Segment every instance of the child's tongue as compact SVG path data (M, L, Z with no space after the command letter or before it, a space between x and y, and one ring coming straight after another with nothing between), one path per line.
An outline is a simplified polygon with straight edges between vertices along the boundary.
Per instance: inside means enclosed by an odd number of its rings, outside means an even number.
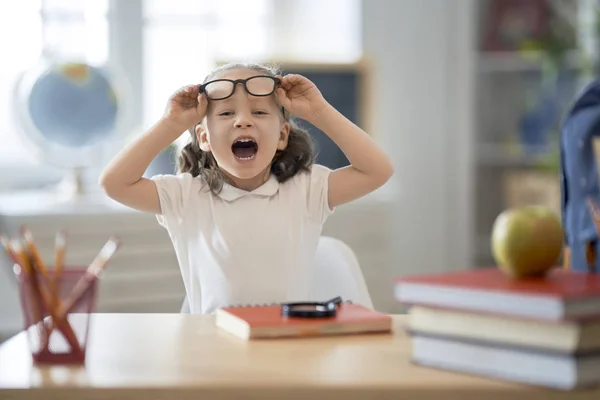
M232 150L235 156L239 158L247 158L251 157L257 153L257 147L256 143L249 141L251 142L237 142L232 146Z

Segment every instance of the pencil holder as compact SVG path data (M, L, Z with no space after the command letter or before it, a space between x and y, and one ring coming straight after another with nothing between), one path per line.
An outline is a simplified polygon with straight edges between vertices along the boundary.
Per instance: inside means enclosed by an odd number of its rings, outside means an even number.
M25 330L34 362L38 364L85 364L88 334L90 325L90 318L95 309L97 286L97 279L92 279L84 268L66 268L56 280L50 273L47 279L40 275L31 275L21 269L20 265L15 265L14 269L19 285L20 300Z

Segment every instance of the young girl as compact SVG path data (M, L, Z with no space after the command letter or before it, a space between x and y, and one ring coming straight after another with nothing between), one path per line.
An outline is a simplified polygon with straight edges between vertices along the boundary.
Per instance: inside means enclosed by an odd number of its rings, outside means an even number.
M190 85L172 95L162 118L150 129L118 154L103 171L100 183L107 195L119 202L135 209L156 214L159 223L167 229L175 249L192 313L212 313L218 308L233 304L250 304L308 300L309 286L315 252L324 222L337 206L367 194L384 184L392 175L393 167L389 158L367 134L328 104L316 86L305 77L293 74L282 77L265 65L228 64L212 72L201 85ZM351 165L334 171L313 163L314 156L309 135L294 124L290 114L308 121L328 135L343 151ZM162 175L147 179L142 177L153 158L189 128L190 141L183 149L179 161L179 174Z

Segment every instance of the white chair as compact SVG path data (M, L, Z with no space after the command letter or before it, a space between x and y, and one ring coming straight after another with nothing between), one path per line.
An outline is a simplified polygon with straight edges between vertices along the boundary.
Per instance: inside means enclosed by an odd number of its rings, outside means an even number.
M345 242L332 237L322 236L319 240L316 252L314 274L311 285L310 301L324 301L339 296L345 301L349 300L369 308L373 309L372 301L356 256L352 249ZM181 313L190 313L187 296L182 303Z

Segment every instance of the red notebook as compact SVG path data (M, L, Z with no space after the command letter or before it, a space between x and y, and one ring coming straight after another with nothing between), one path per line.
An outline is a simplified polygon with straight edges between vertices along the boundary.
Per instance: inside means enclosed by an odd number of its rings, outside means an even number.
M558 268L553 269L545 278L512 279L496 267L444 273L407 276L398 278L395 285L395 297L400 303L425 305L540 319L555 321L569 319L578 319L600 316L600 275L582 272L566 271Z
M219 328L245 339L330 335L339 334L378 333L389 333L392 329L392 319L388 314L377 312L358 304L348 303L343 303L338 308L336 316L325 318L309 318L287 317L281 315L281 305L259 306L227 307L216 311L216 324Z

